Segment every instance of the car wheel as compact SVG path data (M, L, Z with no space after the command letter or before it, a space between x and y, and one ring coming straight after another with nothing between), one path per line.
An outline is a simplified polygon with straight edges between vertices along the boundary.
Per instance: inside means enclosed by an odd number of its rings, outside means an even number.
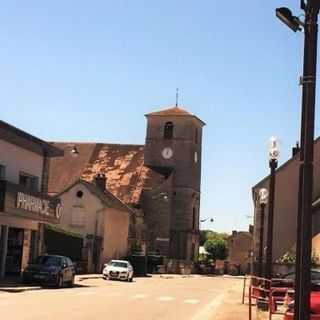
M128 277L128 281L131 282L133 281L133 277L132 275L129 279Z
M74 275L73 275L71 280L68 285L71 289L74 285L74 281L75 279Z
M63 285L63 279L62 275L59 275L57 278L56 288L61 288Z

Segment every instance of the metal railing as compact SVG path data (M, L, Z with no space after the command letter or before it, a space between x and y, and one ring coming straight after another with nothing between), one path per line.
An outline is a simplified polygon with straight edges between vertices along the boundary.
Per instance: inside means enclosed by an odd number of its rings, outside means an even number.
M272 287L272 280L267 279L259 277L251 276L246 276L244 279L242 297L242 305L245 301L248 297L249 316L248 320L252 320L252 312L253 306L260 307L264 305L268 314L269 320L271 320L273 314L279 314L286 315L286 307L289 302L288 297L288 290L291 288L285 287ZM284 310L279 310L279 306L282 306Z

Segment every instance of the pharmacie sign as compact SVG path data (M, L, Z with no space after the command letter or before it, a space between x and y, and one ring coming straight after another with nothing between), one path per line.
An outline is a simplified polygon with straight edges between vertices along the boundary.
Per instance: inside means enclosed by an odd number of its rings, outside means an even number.
M17 198L16 207L19 208L41 214L49 216L50 215L49 208L49 201L33 196L26 194L22 192L17 192Z
M10 214L36 220L53 223L58 223L62 212L62 208L61 206L60 199L47 196L47 195L37 192L33 192L27 193L24 188L16 184L5 181L0 181L0 212L4 212L6 214Z

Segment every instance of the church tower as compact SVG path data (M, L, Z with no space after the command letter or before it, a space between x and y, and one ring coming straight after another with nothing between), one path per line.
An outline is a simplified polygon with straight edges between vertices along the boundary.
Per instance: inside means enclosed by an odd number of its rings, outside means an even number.
M168 209L169 221L169 257L177 259L194 260L197 256L199 244L199 220L200 198L201 170L202 138L202 129L205 123L196 116L177 106L162 111L150 113L146 115L147 121L147 129L144 159L145 165L171 179L171 184L170 205Z

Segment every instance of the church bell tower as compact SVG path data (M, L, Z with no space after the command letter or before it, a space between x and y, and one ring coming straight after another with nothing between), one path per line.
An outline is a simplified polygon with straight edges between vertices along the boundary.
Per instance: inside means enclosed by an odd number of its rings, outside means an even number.
M202 130L205 123L197 117L182 108L176 106L158 112L154 112L146 115L147 121L147 129L144 158L145 165L157 172L162 174L167 178L171 177L172 185L172 193L168 196L170 197L169 218L169 258L188 260L194 260L197 256L199 244L199 220L200 198L201 172L202 138Z

